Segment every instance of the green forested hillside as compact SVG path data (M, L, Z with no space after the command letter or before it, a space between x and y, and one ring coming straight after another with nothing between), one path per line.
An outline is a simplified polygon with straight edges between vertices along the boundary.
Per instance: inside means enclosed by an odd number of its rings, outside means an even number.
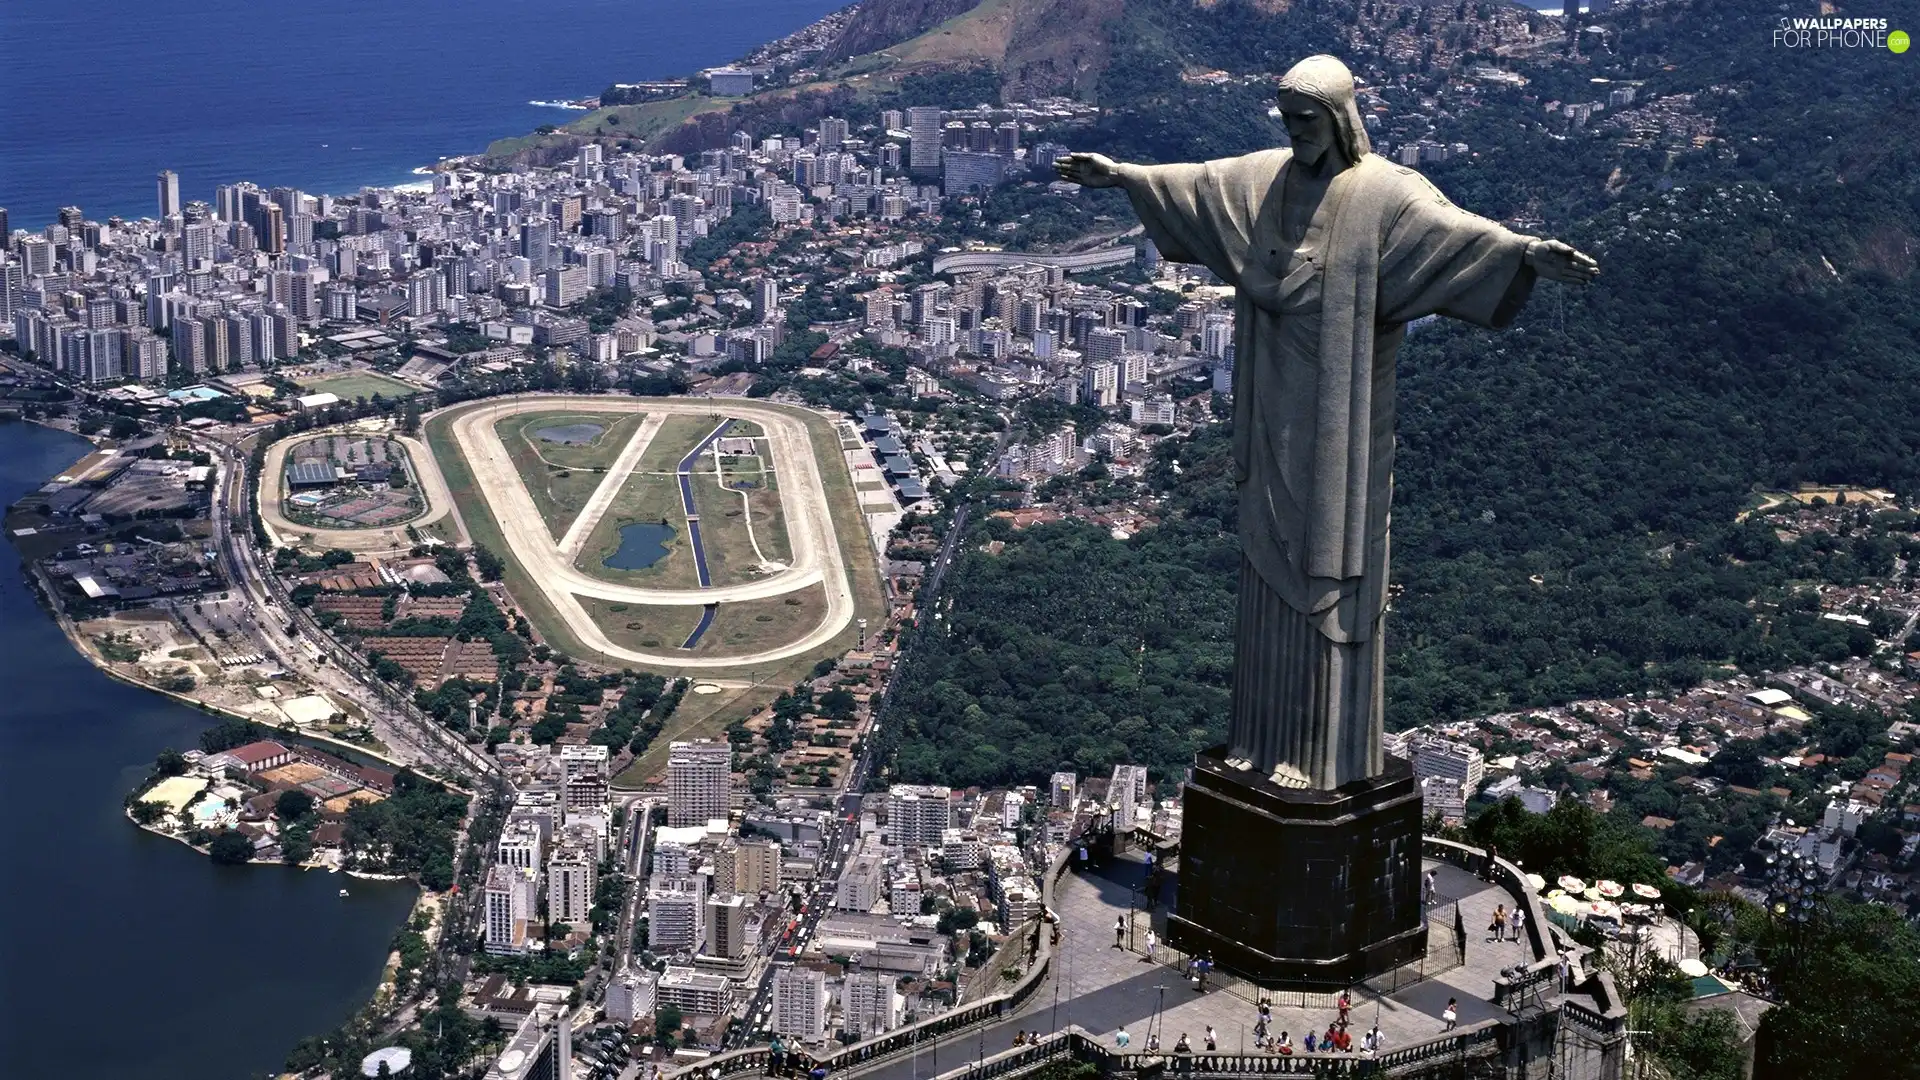
M1526 126L1519 96L1458 117L1460 133L1482 156L1429 171L1459 203L1499 217L1527 210L1603 261L1603 278L1585 293L1544 285L1515 326L1501 334L1438 323L1413 334L1401 355L1394 578L1402 588L1389 623L1389 725L1693 681L1722 661L1760 667L1866 650L1871 640L1794 607L1762 623L1750 601L1783 596L1790 580L1817 572L1839 581L1888 567L1895 542L1863 529L1823 552L1806 543L1783 549L1763 522L1733 523L1756 489L1816 480L1920 490L1920 331L1911 225L1920 206L1920 163L1895 130L1920 130L1911 62L1884 52L1769 55L1762 31L1775 9L1750 0L1663 8L1615 24L1617 45L1575 69L1524 67L1541 97L1603 73L1644 79L1651 92L1694 92L1721 141L1673 154L1566 141ZM999 556L967 554L951 583L952 620L908 681L902 772L960 783L1040 780L1053 767L1103 768L1123 755L1166 775L1225 726L1223 659L1234 583L1230 516L1217 473L1202 466L1178 476L1168 526L1125 543L1069 526L1027 530ZM1305 53L1328 26L1307 2L1276 18L1230 2L1202 12L1165 0L1145 0L1116 31L1116 56L1137 56L1130 83L1107 79L1127 115L1077 135L1075 143L1141 160L1210 157L1270 142L1261 114L1248 121L1253 90L1190 88L1169 69L1190 45L1204 67ZM1175 11L1199 24L1217 16L1232 33L1174 36L1156 21ZM1183 453L1207 463L1220 448L1212 435ZM1151 619L1172 629L1141 654Z

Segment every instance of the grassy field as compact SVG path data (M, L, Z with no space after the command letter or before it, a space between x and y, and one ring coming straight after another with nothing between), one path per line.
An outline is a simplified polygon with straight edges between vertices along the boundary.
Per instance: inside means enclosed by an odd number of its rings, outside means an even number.
M815 585L776 597L720 605L714 623L692 651L695 655L716 656L753 653L799 637L819 624L826 612L825 586Z
M307 394L332 393L347 402L361 397L370 398L377 394L390 399L408 397L422 392L416 387L372 372L353 372L299 381L299 385Z
M496 429L522 481L556 542L561 539L604 478L605 470L613 463L641 423L643 414L602 414L557 412L511 415L496 423ZM548 442L534 434L538 429L588 422L606 429L589 444L570 445Z
M645 418L645 413L555 412L512 415L497 423L496 430L504 442L519 441L531 449L545 464L566 469L603 471L613 465ZM602 433L585 443L564 443L547 440L536 434L542 430L578 424L587 424L602 428Z
M576 596L610 641L621 647L649 651L669 651L678 649L697 625L704 611L701 607L672 605L638 605L613 602L592 597Z
M795 639L819 624L826 612L825 586L815 585L778 597L720 605L713 624L688 655L706 657L752 654ZM641 605L617 603L589 597L576 597L611 641L620 646L640 650L678 650L698 624L704 609L685 605Z
M695 504L701 520L703 540L711 579L716 586L746 582L762 575L759 568L763 560L785 564L791 562L792 555L775 475L759 475L750 481L758 486L745 490L724 488L709 462L708 471L696 472L692 480Z
M584 572L610 582L680 588L697 588L698 580L676 476L677 465L722 419L716 416L669 416L580 549L578 567ZM668 554L651 566L641 570L622 570L605 567L604 561L621 547L620 528L631 523L663 521L672 527L675 535L667 541Z

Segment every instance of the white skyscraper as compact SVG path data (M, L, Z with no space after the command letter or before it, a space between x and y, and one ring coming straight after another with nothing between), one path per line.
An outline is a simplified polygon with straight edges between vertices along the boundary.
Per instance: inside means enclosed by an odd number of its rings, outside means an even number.
M789 966L778 969L774 978L772 1028L775 1033L800 1039L804 1042L813 1042L824 1038L827 1006L827 995L823 972L816 970Z
M533 872L496 863L489 871L485 887L485 947L489 953L520 953L527 949L527 929L533 921L537 887Z
M700 877L685 875L663 878L656 874L648 894L647 907L649 918L649 945L656 953L697 952L705 940L705 896Z
M942 786L897 784L890 787L887 799L887 834L891 843L904 847L927 847L941 844L946 830L951 826L950 789Z
M844 983L842 1006L842 1029L858 1039L872 1038L898 1027L901 1004L894 977L890 972L862 970L849 973Z
M605 1002L608 1018L624 1023L630 1023L639 1018L652 1016L655 1010L658 975L648 971L630 969L614 976L608 983Z
M547 901L549 921L574 926L587 926L597 884L597 865L592 850L570 844L556 849L547 864Z
M163 220L181 213L178 175L170 170L162 170L157 177L157 192L158 216Z
M728 817L731 786L731 745L726 741L701 740L671 743L668 766L669 826L704 825L708 820Z

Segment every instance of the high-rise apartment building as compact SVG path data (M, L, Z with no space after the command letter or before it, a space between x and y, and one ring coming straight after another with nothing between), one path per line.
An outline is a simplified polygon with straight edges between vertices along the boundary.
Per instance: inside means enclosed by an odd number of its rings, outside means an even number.
M915 175L932 175L940 171L943 128L940 109L936 107L912 107L907 110L907 126L909 133L908 171Z
M158 174L156 183L157 193L158 217L163 220L181 213L181 206L178 175L170 170L163 170Z
M680 875L666 877L656 874L648 893L649 945L657 953L696 953L705 941L705 896L702 876Z
M729 895L714 896L707 901L707 954L732 960L741 959L747 955L746 932L746 917L747 905L744 897L736 893Z
M1077 777L1075 773L1062 771L1052 774L1049 783L1049 802L1052 807L1059 809L1072 808L1075 802L1077 793Z
M735 889L744 895L755 896L777 893L782 887L782 846L778 841L767 839L750 839L737 842L735 856Z
M519 953L526 951L528 942L528 929L535 917L537 881L532 871L497 863L489 869L485 887L484 907L485 923L485 946L488 952L496 954Z
M894 975L890 972L873 970L857 970L847 974L842 991L842 1029L856 1039L867 1039L898 1027L901 1003Z
M640 969L628 969L615 975L608 983L605 1001L606 1012L610 1019L629 1024L638 1019L651 1017L654 1013L659 975Z
M815 969L786 966L775 971L771 1030L778 1034L798 1039L804 1042L815 1042L825 1037L827 1001L824 973Z
M887 798L887 834L890 842L901 847L927 847L939 845L951 823L950 789L944 786L895 784L890 787Z
M773 319L777 312L779 300L778 281L770 275L755 278L752 283L752 313L756 322L764 323Z
M556 849L547 865L547 904L549 921L574 926L587 926L597 884L597 863L593 851L578 845L568 844Z
M1117 808L1115 821L1129 830L1137 820L1139 810L1143 808L1150 810L1152 804L1147 768L1139 765L1122 764L1115 766L1109 784L1108 803Z
M672 828L700 824L728 817L731 791L731 743L701 739L690 741L677 741L671 744L668 765L668 823Z

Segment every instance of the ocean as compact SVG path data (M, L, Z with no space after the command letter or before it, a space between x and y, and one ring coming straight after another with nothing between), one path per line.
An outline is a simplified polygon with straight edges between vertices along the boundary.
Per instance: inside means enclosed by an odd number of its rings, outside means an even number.
M610 84L664 78L722 64L845 5L846 0L340 0L324 4L268 4L240 0L3 0L0 21L7 62L0 65L0 201L15 228L40 229L64 206L77 205L95 220L156 214L155 176L165 168L180 174L182 200L212 200L215 185L244 180L334 194L418 180L412 171L444 157L481 152L489 142L579 115L529 103L593 96Z

